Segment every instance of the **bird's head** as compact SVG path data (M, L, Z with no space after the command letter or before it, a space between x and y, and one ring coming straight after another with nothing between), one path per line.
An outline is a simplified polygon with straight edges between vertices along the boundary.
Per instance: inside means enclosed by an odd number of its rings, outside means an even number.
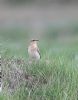
M37 39L33 39L29 42L34 43L38 43L36 42L40 40Z
M37 39L32 39L31 42L38 41L40 40Z
M37 39L32 39L30 42L31 45L37 46L37 41L40 41Z

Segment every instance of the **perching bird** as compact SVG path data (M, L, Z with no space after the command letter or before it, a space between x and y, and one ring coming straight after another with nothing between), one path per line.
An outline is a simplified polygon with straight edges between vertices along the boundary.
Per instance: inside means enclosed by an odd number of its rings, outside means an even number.
M37 43L37 41L40 41L38 40L31 40L29 46L28 47L28 51L29 57L33 60L39 60L40 58L40 54L39 49Z

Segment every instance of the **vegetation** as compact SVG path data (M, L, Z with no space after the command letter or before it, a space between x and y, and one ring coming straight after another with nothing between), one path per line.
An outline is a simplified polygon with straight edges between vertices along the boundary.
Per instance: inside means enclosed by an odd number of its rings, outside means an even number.
M0 52L2 56L2 66L4 74L3 78L4 88L3 86L3 91L4 92L0 93L0 100L77 100L78 98L78 45L78 39L76 39L78 35L77 25L76 26L71 26L74 27L69 29L71 33L77 33L74 35L75 34L66 35L64 34L61 38L60 35L56 35L56 38L54 34L54 33L59 34L64 31L61 28L59 29L55 27L55 29L49 31L49 28L48 31L48 35L47 33L42 35L42 38L40 38L39 47L40 47L41 55L41 59L38 63L34 63L34 62L31 64L29 63L27 51L28 39L30 35L28 31L27 30L19 29L14 29L0 30ZM13 88L11 87L12 85L10 82L11 81L12 83L18 81L18 85L12 84L17 87ZM63 36L64 36L66 41L64 41L62 40ZM54 35L54 40L50 38L53 37ZM18 78L16 77L21 76L22 78ZM69 41L66 40L67 38L68 36ZM10 90L14 90L12 92L8 91ZM59 38L60 36L60 40L59 42ZM57 31L55 31L56 28ZM53 34L53 35L51 34L52 32Z

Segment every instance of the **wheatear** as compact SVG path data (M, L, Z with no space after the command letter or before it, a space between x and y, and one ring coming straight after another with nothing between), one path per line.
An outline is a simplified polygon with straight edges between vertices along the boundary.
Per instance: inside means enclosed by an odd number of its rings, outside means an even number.
M28 50L29 57L33 60L39 60L40 58L40 54L39 49L37 43L37 41L40 41L38 40L31 40L29 45Z

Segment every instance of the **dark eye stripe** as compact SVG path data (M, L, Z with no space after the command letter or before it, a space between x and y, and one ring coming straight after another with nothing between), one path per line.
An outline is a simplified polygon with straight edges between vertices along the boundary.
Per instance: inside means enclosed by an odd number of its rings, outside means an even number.
M40 41L38 40L34 40L36 39L32 40L31 39L31 43L33 41Z

